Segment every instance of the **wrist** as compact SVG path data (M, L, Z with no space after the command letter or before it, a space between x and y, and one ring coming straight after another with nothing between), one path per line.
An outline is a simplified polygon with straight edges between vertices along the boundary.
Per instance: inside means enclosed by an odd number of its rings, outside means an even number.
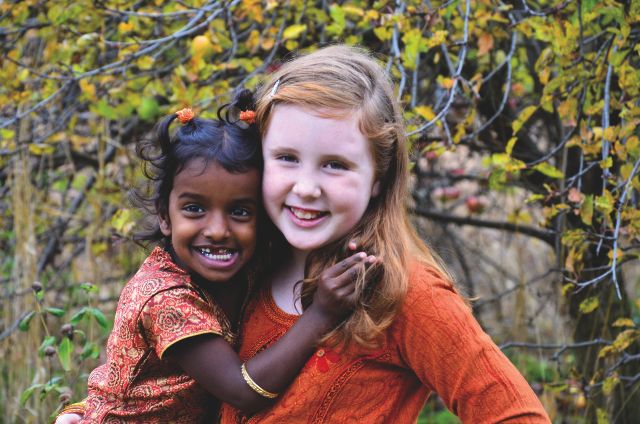
M303 317L304 316L308 317L307 318L317 330L321 334L319 335L323 335L330 330L340 321L340 317L339 317L334 314L329 312L313 303L304 311Z

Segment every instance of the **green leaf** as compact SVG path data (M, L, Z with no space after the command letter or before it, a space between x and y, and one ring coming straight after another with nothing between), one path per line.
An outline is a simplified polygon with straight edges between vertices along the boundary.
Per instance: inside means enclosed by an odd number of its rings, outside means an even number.
M35 311L31 311L21 319L18 325L18 329L21 331L27 331L29 328L30 323L35 314Z
M593 199L593 195L586 195L583 202L580 208L580 216L583 223L588 226L592 225L593 213L594 203Z
M546 162L543 162L539 164L534 166L533 169L544 174L545 175L551 178L558 179L563 178L564 174L558 169L552 165Z
M108 321L105 316L99 309L95 308L88 308L87 311L89 313L93 316L100 327L104 329L108 329L109 325Z
M72 341L65 336L59 346L58 353L60 361L62 367L65 371L69 371L71 368L71 355L73 348Z
M579 308L580 312L584 314L588 314L592 312L599 307L599 298L597 297L589 297L581 302L579 306Z
M38 352L40 357L44 357L44 350L46 347L54 345L56 341L56 337L54 336L49 336L44 339L39 348Z
M346 24L345 16L346 14L342 7L336 4L332 4L330 7L330 14L332 21L330 25L326 27L327 33L334 36L340 36L343 32L345 28Z
M80 355L82 360L86 359L90 357L94 359L98 358L100 353L100 350L97 344L87 341L84 346L81 355Z
M80 311L76 312L70 319L70 323L75 325L77 324L83 319L87 312L87 308L83 307Z
M35 390L36 390L43 387L43 384L34 384L23 391L20 397L20 405L24 407L26 403L32 396Z
M145 121L154 121L157 116L159 115L160 111L159 105L155 99L150 97L144 97L141 102L137 109L137 113L140 118Z
M109 105L105 99L101 99L95 107L91 107L91 110L101 116L110 120L114 120L118 118L118 115L115 109Z
M57 317L63 317L66 312L64 309L52 307L46 307L44 310L49 313Z

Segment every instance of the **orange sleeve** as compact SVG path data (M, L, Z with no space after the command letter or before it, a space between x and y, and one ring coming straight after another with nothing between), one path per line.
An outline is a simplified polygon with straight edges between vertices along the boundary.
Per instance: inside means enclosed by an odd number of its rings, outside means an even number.
M436 392L451 411L465 423L481 424L488 423L551 423L549 418L537 397L525 379L482 329L472 315L470 309L451 285L424 269L413 275L405 303L397 320L397 340L402 358L424 384Z
M195 290L185 287L179 287L159 292L150 298L143 308L140 317L146 339L152 346L160 359L169 347L182 340L203 334L211 334L222 335L221 326L211 306Z

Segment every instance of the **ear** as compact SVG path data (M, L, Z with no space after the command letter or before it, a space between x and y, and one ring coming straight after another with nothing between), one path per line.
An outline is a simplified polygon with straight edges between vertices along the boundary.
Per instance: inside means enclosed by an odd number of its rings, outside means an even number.
M171 225L169 220L168 217L164 217L163 215L159 215L158 218L160 230L164 236L168 237L171 236Z
M372 198L377 196L380 192L380 182L379 180L375 182L374 183L372 187L371 194L371 196Z

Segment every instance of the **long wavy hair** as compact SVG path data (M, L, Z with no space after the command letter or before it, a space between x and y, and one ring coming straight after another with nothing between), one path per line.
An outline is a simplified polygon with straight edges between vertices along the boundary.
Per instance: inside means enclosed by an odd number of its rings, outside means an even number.
M337 45L321 49L283 64L260 89L257 95L256 119L262 136L268 131L271 114L278 104L296 105L323 117L340 118L354 115L359 121L359 129L370 142L375 164L375 178L380 184L380 193L371 199L367 209L357 225L341 239L312 252L307 259L301 293L302 307L309 306L316 288L317 278L323 270L343 259L347 254L349 240L356 240L359 248L380 258L381 262L360 275L356 285L357 301L353 314L338 327L326 336L324 341L332 345L347 346L354 342L365 347L374 347L380 343L384 332L392 323L402 304L408 288L410 262L417 261L429 267L442 276L452 281L451 276L438 257L419 237L411 224L407 211L409 167L407 144L400 106L396 100L390 78L371 55L359 48Z

